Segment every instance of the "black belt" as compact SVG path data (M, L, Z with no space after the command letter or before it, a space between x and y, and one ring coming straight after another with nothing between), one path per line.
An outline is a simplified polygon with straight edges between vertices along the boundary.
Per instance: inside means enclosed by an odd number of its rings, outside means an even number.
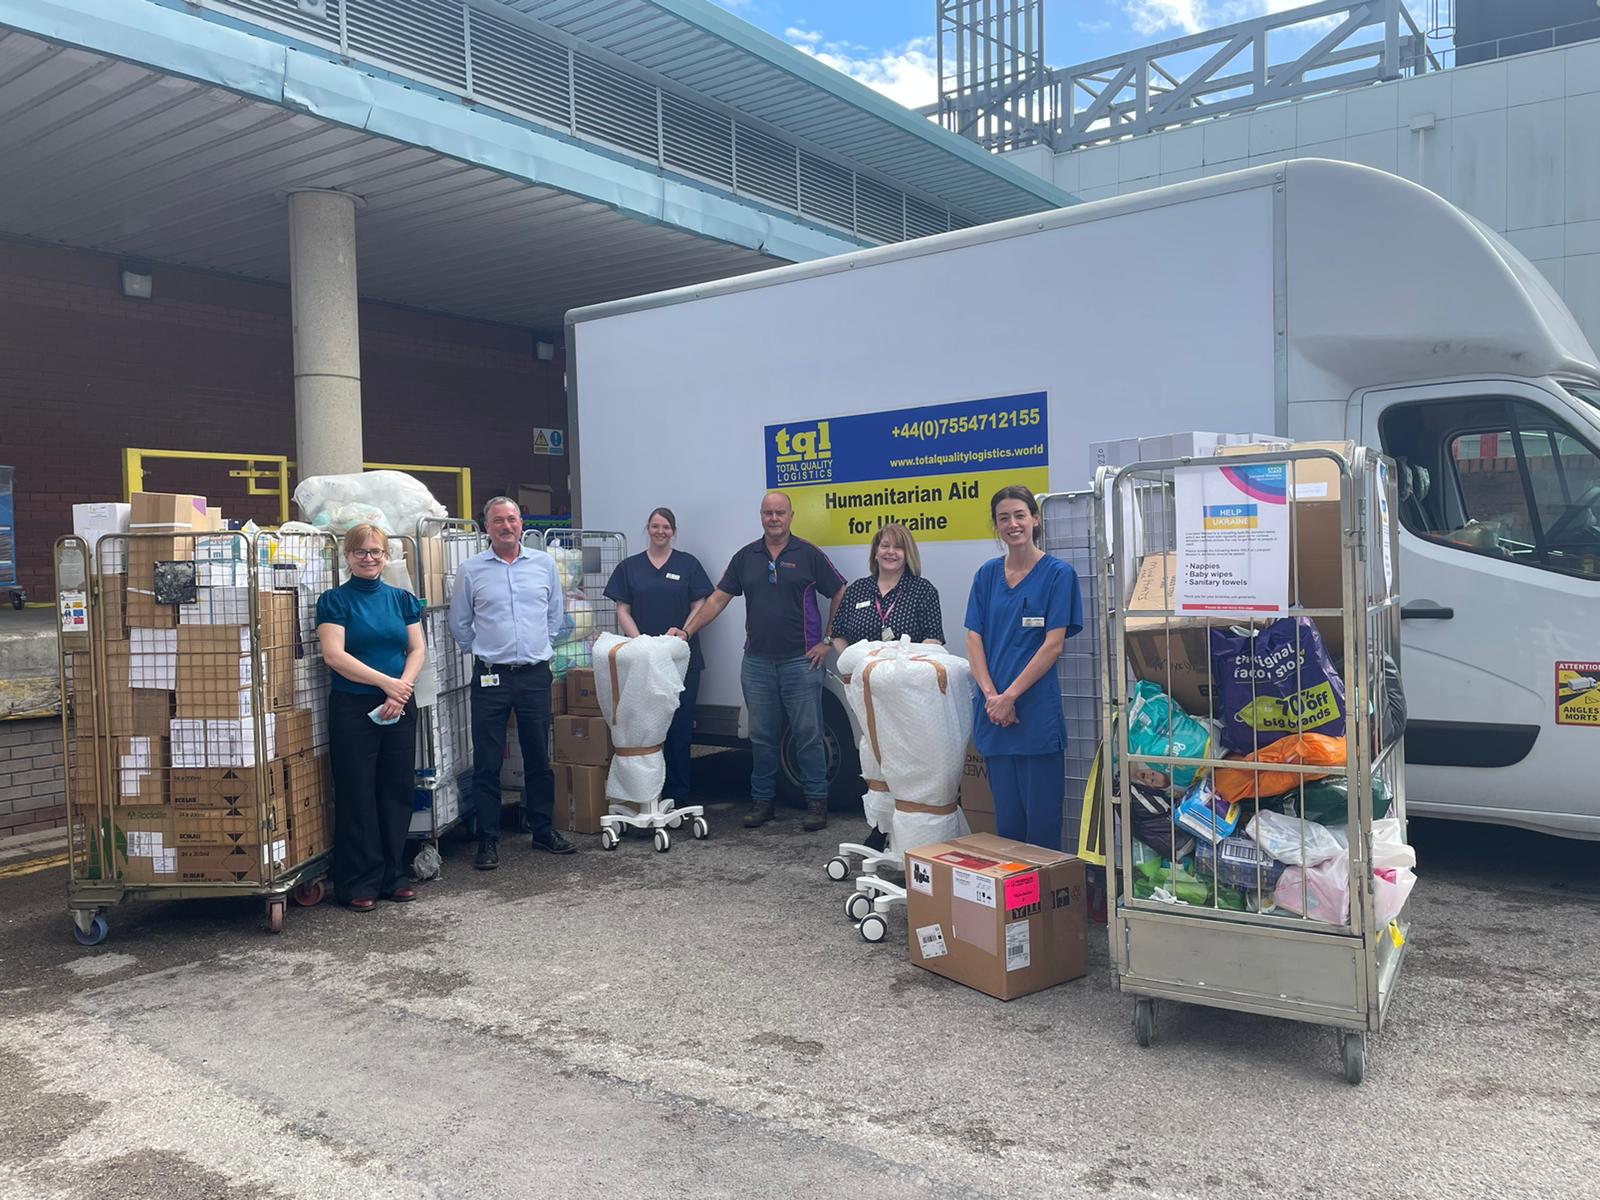
M500 673L513 673L533 671L543 668L548 669L548 662L526 663L488 664L477 659L481 671Z

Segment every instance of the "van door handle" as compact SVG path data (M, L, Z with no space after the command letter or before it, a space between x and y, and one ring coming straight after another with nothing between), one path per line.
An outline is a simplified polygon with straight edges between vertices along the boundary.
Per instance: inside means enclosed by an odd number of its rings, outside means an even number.
M1442 621L1454 619L1454 608L1430 603L1419 603L1403 606L1401 610L1401 620L1421 620Z

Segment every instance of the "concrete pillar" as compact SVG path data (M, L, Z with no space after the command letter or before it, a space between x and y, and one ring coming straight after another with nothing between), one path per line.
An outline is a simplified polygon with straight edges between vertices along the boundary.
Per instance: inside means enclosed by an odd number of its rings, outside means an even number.
M314 189L289 193L291 259L290 270L294 367L297 475L303 479L314 475L361 472L364 463L360 382L359 331L356 263L355 214L361 200L347 193Z

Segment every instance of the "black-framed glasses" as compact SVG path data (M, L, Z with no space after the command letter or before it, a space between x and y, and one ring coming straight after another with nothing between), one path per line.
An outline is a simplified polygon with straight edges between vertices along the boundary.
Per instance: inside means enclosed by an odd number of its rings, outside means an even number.
M778 581L777 572L777 564L775 560L769 560L767 565L770 584L777 585Z
M383 549L357 549L350 552L351 557L363 560L376 560L381 559L387 556L387 551Z

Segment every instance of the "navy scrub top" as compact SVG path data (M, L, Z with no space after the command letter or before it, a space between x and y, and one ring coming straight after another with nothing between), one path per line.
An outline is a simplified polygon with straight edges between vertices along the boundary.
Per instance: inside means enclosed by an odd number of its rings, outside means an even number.
M604 595L615 602L629 605L633 619L642 634L663 635L673 628L682 628L687 621L692 604L711 595L713 587L699 560L690 554L675 549L660 570L650 562L646 551L625 558L617 567L606 585ZM689 639L691 651L689 670L702 670L704 662L698 633Z
M1067 638L1081 631L1083 617L1078 575L1070 564L1046 554L1016 587L1006 585L1003 556L988 561L975 573L964 625L982 638L990 675L998 691L1003 691L1018 678L1041 647L1048 629L1065 629ZM1002 728L993 724L986 714L984 693L975 689L974 743L983 756L1050 754L1065 749L1066 739L1058 674L1053 668L1016 701L1017 724Z

